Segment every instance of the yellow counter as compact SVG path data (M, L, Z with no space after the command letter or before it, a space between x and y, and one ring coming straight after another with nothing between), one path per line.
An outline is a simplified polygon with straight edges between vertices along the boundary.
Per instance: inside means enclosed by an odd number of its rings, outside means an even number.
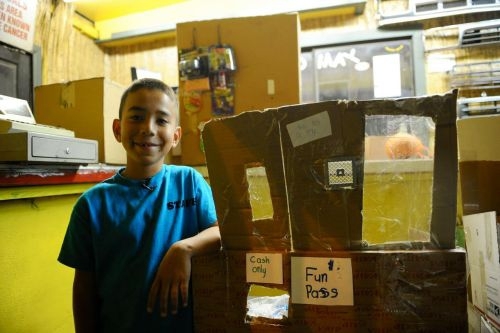
M41 166L31 167L37 172L30 172L28 166L1 165L0 171L0 332L59 333L74 333L72 311L72 285L74 270L58 263L57 258L73 206L78 197L87 189L115 172L115 167L104 170L102 166L77 168L64 167L65 172L56 172L53 166L48 167L46 173Z
M0 277L0 332L61 333L74 332L71 303L73 270L57 262L57 258L72 208L80 192L90 185L78 186L71 184L24 188L0 188L0 269L2 273Z

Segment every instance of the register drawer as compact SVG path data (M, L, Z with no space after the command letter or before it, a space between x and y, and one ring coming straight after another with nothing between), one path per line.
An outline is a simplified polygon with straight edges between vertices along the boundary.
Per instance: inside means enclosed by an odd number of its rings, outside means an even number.
M76 138L30 132L12 133L0 134L0 161L13 162L25 161L28 162L43 162L66 163L82 164L97 163L98 159L98 144L96 140Z

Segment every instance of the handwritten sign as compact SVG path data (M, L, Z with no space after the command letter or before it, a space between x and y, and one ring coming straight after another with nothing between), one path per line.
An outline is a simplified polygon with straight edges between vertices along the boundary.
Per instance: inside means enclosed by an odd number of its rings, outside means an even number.
M246 253L246 274L247 282L260 283L283 284L282 253Z
M291 123L286 126L293 146L296 147L331 135L332 132L329 115L326 111L314 115Z
M353 287L351 259L347 258L291 257L291 295L292 303L301 304L305 304L326 305L330 306L337 305L353 305Z
M34 35L37 0L0 0L0 41L19 48L32 53L33 47L33 41Z

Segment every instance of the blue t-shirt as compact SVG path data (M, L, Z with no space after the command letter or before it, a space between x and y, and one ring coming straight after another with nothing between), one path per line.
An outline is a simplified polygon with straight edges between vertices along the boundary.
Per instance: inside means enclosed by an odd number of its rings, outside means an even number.
M98 295L101 301L101 332L192 332L192 305L191 298L187 309L180 306L177 316L169 315L165 318L160 316L158 303L151 314L146 311L148 293L160 262L171 245L177 241L193 236L210 227L216 222L216 214L211 189L203 177L192 168L183 166L164 165L161 171L147 181L131 180L124 177L119 172L111 178L86 191L78 200L73 210L65 238L58 259L61 263L76 269L95 272L98 286Z

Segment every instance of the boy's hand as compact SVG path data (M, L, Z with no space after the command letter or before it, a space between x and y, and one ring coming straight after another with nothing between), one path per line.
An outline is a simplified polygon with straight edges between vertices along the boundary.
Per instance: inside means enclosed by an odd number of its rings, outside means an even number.
M169 311L173 314L177 313L180 298L184 307L188 305L188 297L189 283L191 271L191 252L189 246L185 245L180 241L171 246L163 258L160 264L148 296L147 311L151 313L158 299L160 308L160 313L162 317L166 317Z

